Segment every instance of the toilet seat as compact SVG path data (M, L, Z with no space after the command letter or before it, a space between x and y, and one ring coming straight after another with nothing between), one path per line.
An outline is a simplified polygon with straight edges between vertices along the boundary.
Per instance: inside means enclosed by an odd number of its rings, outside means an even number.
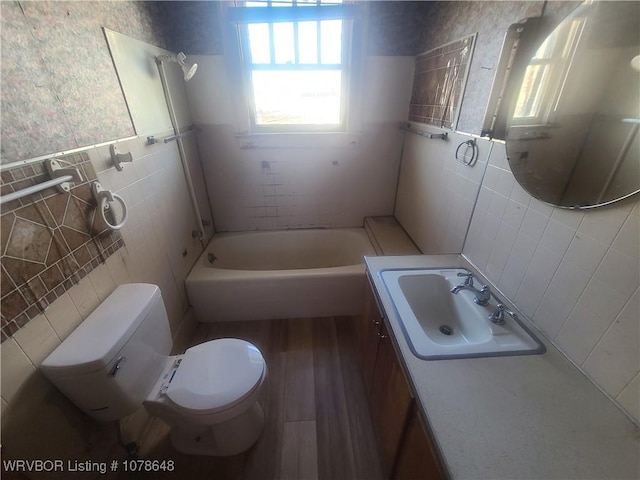
M237 406L252 395L260 386L264 378L266 369L265 362L259 350L252 344L243 340L227 338L209 341L188 349L182 357L181 362L167 388L165 394L177 409L188 415L208 415L222 412Z

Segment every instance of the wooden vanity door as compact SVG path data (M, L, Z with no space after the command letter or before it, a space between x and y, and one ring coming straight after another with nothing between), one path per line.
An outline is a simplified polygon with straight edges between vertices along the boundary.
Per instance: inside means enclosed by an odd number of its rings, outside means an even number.
M370 400L370 407L375 431L380 451L383 473L385 478L390 478L398 452L409 413L413 404L413 398L405 377L397 360L393 346L383 323L381 327L377 355L371 389Z

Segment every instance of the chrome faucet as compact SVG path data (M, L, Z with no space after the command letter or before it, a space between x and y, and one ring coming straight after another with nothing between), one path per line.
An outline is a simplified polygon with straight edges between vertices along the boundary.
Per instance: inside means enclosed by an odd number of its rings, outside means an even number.
M512 311L506 309L506 308L502 303L498 303L496 311L487 318L493 323L497 325L502 325L505 323L504 316L505 312L511 316L512 318L517 319L518 317L516 313Z
M479 290L473 286L473 275L470 273L463 273L459 272L457 275L460 277L466 277L464 283L457 286L451 289L451 292L455 294L462 290L469 290L475 293L474 302L480 306L484 306L488 305L490 299L492 294L489 285L483 285Z

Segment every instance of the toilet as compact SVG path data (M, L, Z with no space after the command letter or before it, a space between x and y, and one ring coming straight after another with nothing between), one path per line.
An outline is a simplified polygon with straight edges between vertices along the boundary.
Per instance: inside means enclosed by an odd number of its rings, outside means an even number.
M209 341L187 349L184 354L169 356L172 346L169 323L159 287L149 284L126 284L120 286L75 330L44 360L40 367L45 376L76 405L87 414L99 421L114 421L131 414L143 404L151 415L161 418L171 427L170 434L172 443L179 452L198 455L233 455L246 450L258 439L263 429L264 417L258 398L267 373L266 363L258 348L244 340L227 338Z

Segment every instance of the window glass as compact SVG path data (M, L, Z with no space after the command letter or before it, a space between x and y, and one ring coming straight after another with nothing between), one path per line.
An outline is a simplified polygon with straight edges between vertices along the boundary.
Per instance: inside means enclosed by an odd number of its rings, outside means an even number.
M340 123L341 71L266 71L260 70L252 73L256 114L256 124L261 125L287 124L296 125L312 124L319 125L336 125Z
M275 63L280 64L291 64L295 63L294 34L293 22L284 22L282 23L274 23L273 28L275 56Z
M539 65L529 65L527 68L514 113L514 117L521 118L533 118L538 116L540 112L543 94L548 77L549 65L545 64Z
M320 22L321 28L321 64L337 64L341 63L342 51L342 20L325 20Z
M331 20L296 20L295 16L266 23L268 16L246 16L251 20L240 28L245 30L241 36L242 48L250 53L245 56L244 64L249 96L250 115L254 127L268 126L271 132L276 125L308 126L312 130L333 130L343 125L344 106L345 102L343 87L345 65L343 55L343 30L345 22L341 19ZM266 7L286 6L294 8L291 12L282 11L284 15L295 14L297 6L318 6L326 3L339 4L337 0L294 0L287 2L273 2L249 2L244 5L259 4ZM262 19L264 23L251 23Z
M252 63L257 64L266 64L271 63L270 54L270 41L269 24L265 23L260 24L249 24L248 27L250 50Z
M317 29L318 22L314 21L308 22L298 22L299 63L304 64L318 64L318 27Z

